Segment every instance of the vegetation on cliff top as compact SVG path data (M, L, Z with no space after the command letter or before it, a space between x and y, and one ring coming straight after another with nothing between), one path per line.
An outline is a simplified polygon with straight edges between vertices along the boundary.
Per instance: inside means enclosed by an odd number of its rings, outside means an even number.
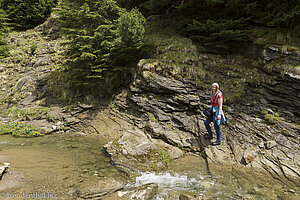
M166 15L173 20L179 31L183 34L199 42L206 48L224 50L230 50L230 47L236 47L252 39L250 33L251 27L255 26L266 27L275 27L292 28L296 26L300 23L300 0L291 0L287 1L281 0L270 1L240 0L203 0L205 1L189 0L184 1L178 0L165 0L161 1L149 0L142 0L133 2L126 0L117 0L120 4L128 8L138 6L146 16L153 15Z
M68 60L60 66L70 84L74 86L87 87L98 86L101 82L105 81L111 85L124 79L131 80L130 75L132 67L136 66L138 60L145 57L149 51L146 47L144 38L145 30L144 26L145 22L144 16L149 17L149 21L163 19L177 29L177 33L188 37L198 44L198 49L224 53L235 51L244 45L254 41L257 43L256 35L250 33L253 27L267 28L272 27L293 29L298 27L300 16L300 0L291 0L287 1L279 0L272 1L236 0L206 0L202 1L192 0L183 1L179 0L164 0L160 1L148 0L131 1L127 0L98 0L94 1L88 0L70 0L62 1L52 0L48 1L40 0L31 1L25 0L10 1L6 0L0 0L2 11L0 11L0 58L7 56L7 47L1 37L7 24L17 29L24 29L33 27L41 23L50 15L53 6L58 5L61 25L64 34L68 39L65 43L67 47L66 55ZM292 36L300 37L292 31Z
M63 68L68 74L69 79L73 85L86 86L98 85L99 80L114 77L120 77L120 72L125 73L135 61L139 60L140 49L143 45L144 26L145 20L143 16L137 9L133 9L127 12L126 10L118 6L116 2L111 0L107 1L100 0L94 1L86 0L88 1L64 1L60 12L62 25L64 29L64 32L69 40L66 44L68 45L68 49L66 53L68 58L66 63Z

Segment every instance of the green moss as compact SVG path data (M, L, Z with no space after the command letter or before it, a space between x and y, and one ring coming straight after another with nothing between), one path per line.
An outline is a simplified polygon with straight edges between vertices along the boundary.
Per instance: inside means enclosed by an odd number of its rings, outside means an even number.
M276 124L277 122L281 122L282 120L281 121L280 116L279 114L274 112L275 113L269 114L271 113L267 113L269 112L264 110L260 112L263 114L264 118L268 123L272 124Z
M119 143L120 138L118 138L114 140L112 144L112 145L116 146L120 146L123 145Z
M151 70L155 69L156 72L163 75L170 75L177 79L186 78L193 80L198 80L205 76L205 72L200 61L200 56L199 58L197 47L193 45L192 40L182 36L178 35L172 30L155 30L155 32L147 33L146 38L154 43L156 47L156 55L151 59L144 60L138 64L144 65L147 70Z
M156 119L155 115L149 112L147 112L148 115L150 120L155 122L162 123L157 119Z
M163 150L164 149L158 149L159 158L162 163L167 167L170 165L170 156L168 152Z
M142 71L143 77L145 80L149 80L152 75L153 74L149 71L143 71L143 73Z

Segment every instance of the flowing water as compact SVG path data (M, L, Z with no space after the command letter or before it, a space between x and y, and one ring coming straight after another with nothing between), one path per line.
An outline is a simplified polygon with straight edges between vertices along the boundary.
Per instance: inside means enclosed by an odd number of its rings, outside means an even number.
M110 159L103 151L103 145L108 142L102 138L83 136L65 135L48 135L43 137L31 138L16 138L9 136L0 136L0 155L1 162L10 162L10 167L9 172L7 172L0 183L0 191L2 191L0 198L17 199L18 195L11 198L13 194L29 194L36 193L36 196L42 194L50 198L55 197L58 199L69 199L77 193L84 186L89 188L105 177L115 177L121 179L125 179L124 174L111 165Z
M156 198L157 200L164 199L178 199L180 194L203 194L210 199L284 199L288 200L293 199L300 199L297 195L300 192L299 187L291 186L274 179L267 175L260 174L249 169L242 169L231 166L225 166L211 165L210 172L208 172L207 167L203 159L193 156L187 156L171 163L168 171L160 172L146 172L140 174L133 180L110 164L110 158L103 152L103 145L109 141L102 138L96 137L69 135L53 135L55 134L42 137L32 138L16 138L9 136L0 136L0 162L9 162L11 167L0 182L0 199L22 199L22 196L11 196L17 194L28 194L45 195L40 197L46 199L77 199L80 192L96 186L98 182L107 178L112 178L125 184L129 182L124 188L129 188L149 183L156 183L159 187L159 193Z
M214 165L210 164L210 169L208 173L206 164L203 159L193 156L187 156L171 163L168 171L162 172L146 172L137 177L135 183L126 185L129 187L138 186L149 183L156 183L159 187L159 193L155 200L170 199L179 199L180 194L187 194L191 196L198 194L204 194L208 199L231 200L238 200L242 199L253 200L269 200L274 199L295 200L300 199L298 195L300 191L300 188L295 186L292 184L287 184L273 178L268 174L251 170L251 169L240 167L221 165Z

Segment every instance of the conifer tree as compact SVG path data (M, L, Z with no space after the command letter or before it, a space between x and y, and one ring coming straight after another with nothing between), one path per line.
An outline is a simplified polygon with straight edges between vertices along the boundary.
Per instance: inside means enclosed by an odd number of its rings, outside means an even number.
M2 9L5 11L9 20L10 25L16 28L17 29L26 29L34 27L37 25L41 24L43 22L50 16L52 8L57 2L57 0L0 0Z
M144 26L145 20L143 16L138 10L133 9L129 12L122 8L113 0L65 0L62 5L62 10L60 14L61 21L66 35L69 40L66 44L68 47L67 55L68 59L64 67L64 69L70 77L71 84L83 86L84 85L88 86L97 85L100 80L117 76L130 68L132 62L138 59L138 53L143 44Z
M2 37L4 33L8 31L8 29L6 23L6 17L5 13L1 8L0 11L0 60L7 56L8 54L8 48ZM1 6L1 2L0 4Z

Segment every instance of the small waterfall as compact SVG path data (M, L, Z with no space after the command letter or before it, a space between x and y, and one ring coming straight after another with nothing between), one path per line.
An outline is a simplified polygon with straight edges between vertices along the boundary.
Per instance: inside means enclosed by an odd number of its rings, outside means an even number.
M136 178L136 182L132 184L127 185L127 187L134 187L139 186L150 183L155 183L159 186L157 187L168 190L189 191L195 191L200 189L198 188L203 188L205 191L205 187L209 187L215 183L213 182L207 182L207 180L203 180L206 178L201 176L195 177L191 177L187 176L189 175L166 172L154 173L156 172L148 172L144 173L140 173L142 174Z

